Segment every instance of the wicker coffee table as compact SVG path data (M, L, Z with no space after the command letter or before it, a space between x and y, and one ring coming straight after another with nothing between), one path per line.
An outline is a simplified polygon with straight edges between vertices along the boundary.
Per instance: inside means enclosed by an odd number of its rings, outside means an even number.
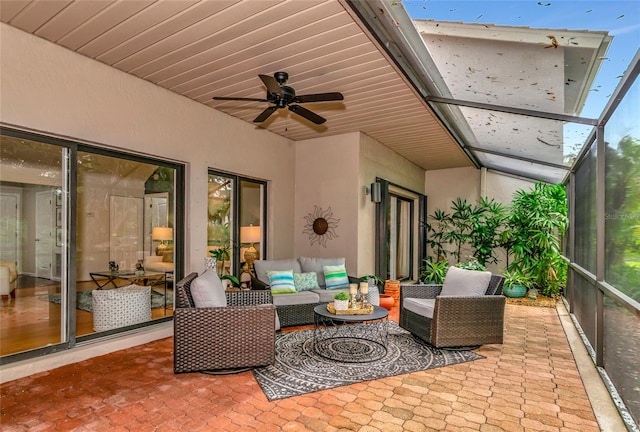
M322 304L314 307L314 319L313 346L315 353L324 358L336 361L351 363L364 363L378 360L387 354L388 328L388 311L382 307L374 306L373 314L359 315L339 315L330 313L327 309L327 304Z

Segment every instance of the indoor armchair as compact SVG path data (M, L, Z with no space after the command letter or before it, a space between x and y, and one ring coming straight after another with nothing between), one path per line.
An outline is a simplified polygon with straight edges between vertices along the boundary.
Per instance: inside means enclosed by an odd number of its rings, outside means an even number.
M475 272L451 267L443 285L401 285L400 300L400 326L409 331L415 336L438 348L484 345L483 344L503 343L503 337L505 297L501 294L504 277L486 272Z
M199 275L193 272L176 284L176 308L174 312L174 373L229 370L269 365L275 361L275 341L276 315L270 291L239 291L222 293L227 306L211 307L197 307L198 297L194 298L191 286Z
M5 296L9 296L15 298L15 291L17 284L17 271L15 262L0 262L0 295Z

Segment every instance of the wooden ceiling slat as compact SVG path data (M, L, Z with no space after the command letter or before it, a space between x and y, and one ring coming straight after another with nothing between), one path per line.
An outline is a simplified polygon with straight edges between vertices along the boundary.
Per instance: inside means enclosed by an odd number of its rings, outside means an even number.
M115 2L103 9L98 13L87 20L82 22L74 29L58 40L57 43L70 49L75 51L110 29L121 23L153 3L153 0L140 0L132 2Z
M110 65L117 63L152 45L173 35L219 12L229 6L241 0L214 1L200 2L178 14L130 38L126 41L97 56L96 59Z
M34 33L42 26L52 18L56 16L59 12L69 5L71 1L63 0L53 0L45 1L41 0L30 3L20 10L11 20L11 25L18 27L29 33ZM22 3L17 3L18 8Z
M181 12L195 3L195 0L183 0L179 2L164 1L153 4L97 37L80 48L78 52L93 58L95 58L119 45L161 23Z
M276 5L281 0L265 0L255 2L235 3L228 7L224 8L219 12L200 21L120 61L113 64L113 66L130 73L143 77L185 58L189 56L189 50L199 52L200 46L208 44L213 35L235 22L243 20Z
M72 3L38 29L35 34L45 39L53 41L57 41L69 33L76 27L76 23L86 21L115 2L112 0L93 0L95 1L75 2Z

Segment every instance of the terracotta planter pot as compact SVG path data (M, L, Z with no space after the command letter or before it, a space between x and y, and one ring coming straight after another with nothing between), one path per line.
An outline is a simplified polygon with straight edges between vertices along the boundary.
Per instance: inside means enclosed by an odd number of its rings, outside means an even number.
M395 300L392 296L385 294L380 294L379 296L380 306L388 310L391 310L394 305Z
M391 296L394 300L394 306L399 306L400 288L400 282L397 280L386 280L384 288L384 293Z

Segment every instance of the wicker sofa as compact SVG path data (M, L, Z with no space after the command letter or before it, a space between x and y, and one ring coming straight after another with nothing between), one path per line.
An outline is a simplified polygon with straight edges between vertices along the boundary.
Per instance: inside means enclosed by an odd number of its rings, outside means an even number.
M297 259L279 260L258 260L254 262L256 277L252 278L252 290L270 290L268 275L265 273L270 270L292 270L297 273L313 271L317 273L319 289L308 291L297 292L293 294L281 294L273 295L273 302L276 307L279 322L281 327L311 324L314 322L314 314L313 310L317 305L333 301L333 296L340 291L348 292L348 287L341 289L326 289L325 282L321 269L325 265L345 264L345 258L311 258L301 257ZM379 288L375 286L370 288L366 300L375 305L379 305ZM359 279L349 275L349 283L360 283Z
M275 359L275 309L270 291L242 291L225 293L228 307L197 308L191 293L191 284L198 274L192 273L176 283L176 308L174 312L174 373L201 371L215 371L241 369L272 364Z
M444 285L427 285L423 284L415 285L402 284L400 292L400 327L409 331L415 336L438 348L469 346L477 346L485 344L503 343L505 297L501 295L504 277L499 275L492 275L484 295L458 296L440 296ZM407 299L415 299L432 300L432 317L407 309L406 304Z

